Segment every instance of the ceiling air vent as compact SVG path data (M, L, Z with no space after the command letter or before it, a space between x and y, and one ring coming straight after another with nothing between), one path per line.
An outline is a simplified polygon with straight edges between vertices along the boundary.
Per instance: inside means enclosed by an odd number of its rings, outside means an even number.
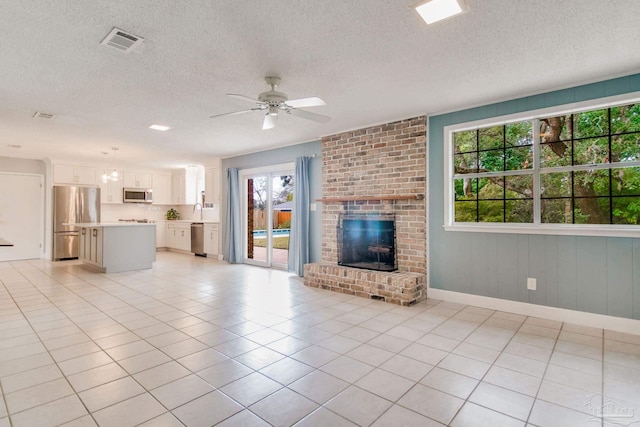
M51 114L40 112L36 112L33 116L33 118L52 119L55 117L53 114Z
M144 40L143 38L139 37L120 29L114 27L108 35L102 40L101 44L107 46L115 48L125 53L129 53L140 45Z

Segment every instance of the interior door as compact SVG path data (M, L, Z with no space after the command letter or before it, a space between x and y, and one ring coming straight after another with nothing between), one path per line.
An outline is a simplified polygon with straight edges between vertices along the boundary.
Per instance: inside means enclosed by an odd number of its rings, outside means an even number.
M0 236L15 245L11 247L0 247L0 261L41 258L44 238L44 208L43 177L39 175L11 173L0 172Z
M279 167L269 171L261 171L257 173L244 172L242 181L243 185L243 225L244 257L245 263L274 268L287 269L289 249L289 230L292 212L291 208L293 193L293 167Z

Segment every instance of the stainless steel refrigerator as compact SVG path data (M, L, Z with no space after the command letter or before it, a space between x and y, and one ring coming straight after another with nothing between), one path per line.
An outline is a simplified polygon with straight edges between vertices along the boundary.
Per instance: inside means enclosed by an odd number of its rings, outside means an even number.
M53 259L58 260L78 258L79 236L79 228L63 224L67 223L93 223L100 222L100 188L92 187L60 186L53 186Z

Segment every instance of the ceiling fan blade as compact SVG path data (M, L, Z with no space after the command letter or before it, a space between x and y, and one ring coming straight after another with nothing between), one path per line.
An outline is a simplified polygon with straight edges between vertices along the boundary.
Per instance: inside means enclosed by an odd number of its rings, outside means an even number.
M325 101L318 97L310 97L306 98L290 100L286 101L285 104L291 107L296 108L302 108L318 106L326 105Z
M277 116L275 115L266 114L264 120L262 130L266 130L274 128L276 124Z
M219 117L226 116L241 114L254 111L259 111L262 109L258 108L251 108L253 109L249 109L232 112L219 114L211 116L209 117L211 118L215 118Z
M326 123L332 119L327 116L322 115L303 110L293 108L286 111L290 114L302 118L314 121L321 123Z
M225 95L231 97L245 101L251 102L253 103L262 104L262 102L256 99L255 99L239 94L238 94L229 93Z

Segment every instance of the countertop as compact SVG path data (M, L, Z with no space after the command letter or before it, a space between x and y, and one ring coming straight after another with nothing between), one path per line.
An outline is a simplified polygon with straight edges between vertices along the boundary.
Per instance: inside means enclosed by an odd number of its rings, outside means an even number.
M190 224L193 223L214 224L218 224L219 222L220 221L203 220L199 220L195 219L191 220L168 220L164 219L166 220L153 220L156 221L163 221L171 223L186 223Z
M75 226L80 227L122 227L145 226L155 226L155 223L147 223L125 222L103 222L99 223L67 223L63 225Z

